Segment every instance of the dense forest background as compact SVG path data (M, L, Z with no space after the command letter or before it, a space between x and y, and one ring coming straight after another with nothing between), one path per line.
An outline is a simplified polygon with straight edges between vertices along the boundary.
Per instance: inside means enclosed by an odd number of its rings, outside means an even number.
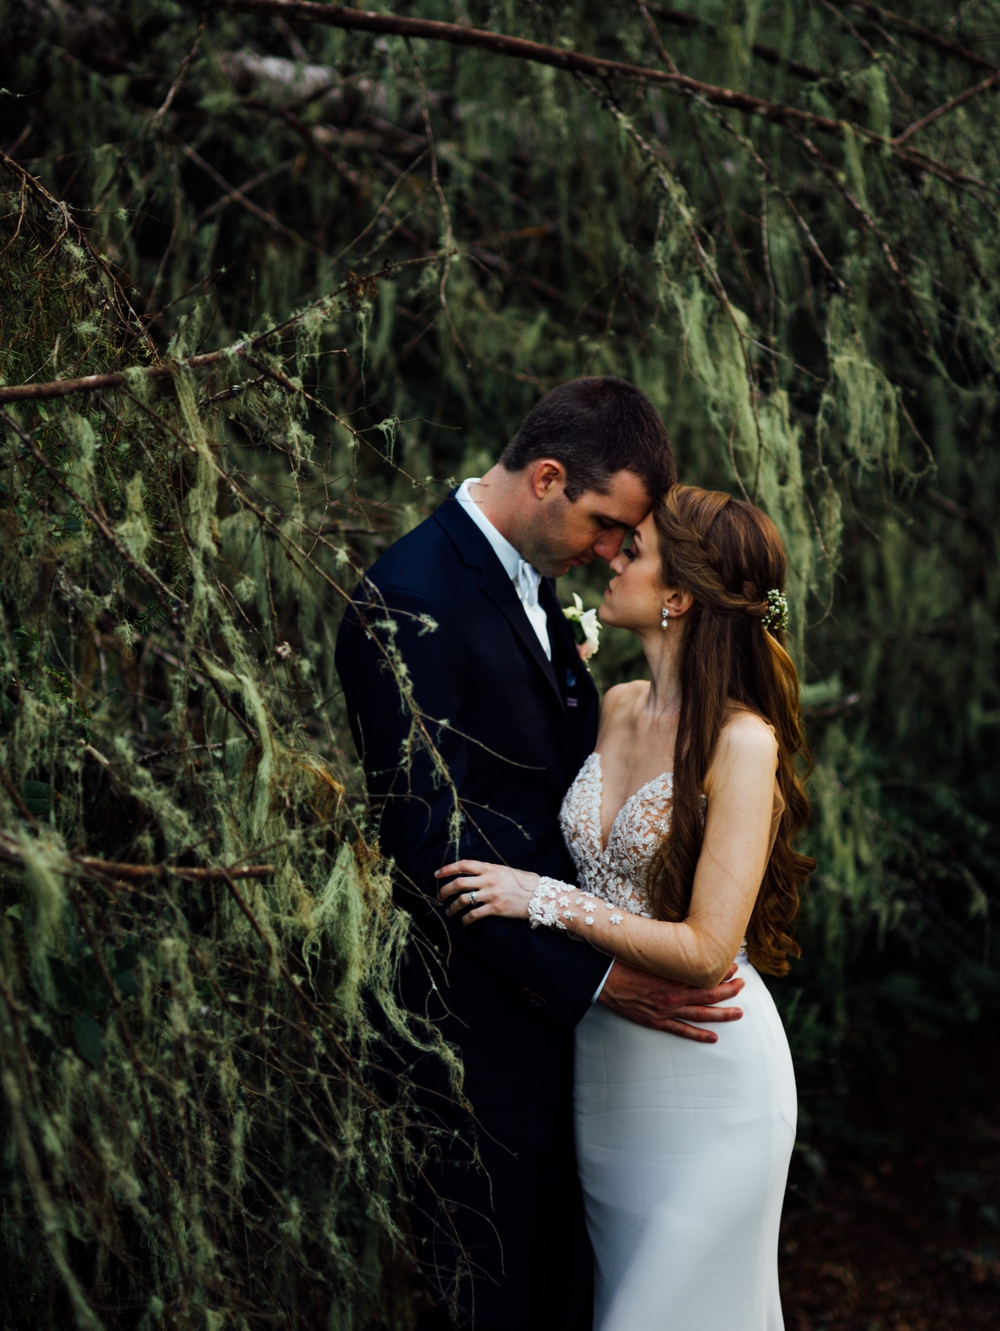
M408 1327L416 1299L399 1200L425 1146L408 1128L407 1094L374 1089L381 1039L435 1048L435 1034L393 1006L391 976L401 946L419 946L391 905L332 666L337 619L358 572L438 504L453 482L488 468L541 392L577 374L620 373L649 393L670 429L683 479L749 496L774 516L790 553L793 633L815 761L809 848L820 864L803 902L801 963L773 987L793 1043L803 1105L783 1256L790 1327L987 1327L1000 1279L1000 1136L989 1037L1000 1010L997 665L1000 335L1000 3L882 5L821 0L703 0L684 9L627 0L399 0L374 14L299 1L0 0L0 1020L3 1324L27 1328ZM593 666L602 687L640 670L631 641L609 630ZM603 574L591 568L564 578L559 592L598 604Z

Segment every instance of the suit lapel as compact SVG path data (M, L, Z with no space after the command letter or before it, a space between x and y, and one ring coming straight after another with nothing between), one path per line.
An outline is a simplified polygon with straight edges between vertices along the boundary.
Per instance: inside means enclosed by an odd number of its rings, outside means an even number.
M539 639L527 617L510 578L492 550L489 550L489 560L484 560L479 582L480 588L502 612L548 681L563 712L563 699L552 664L546 656Z
M554 660L558 649L563 656L573 660L579 659L574 634L562 611L555 588L555 579L543 578L540 585L539 596L540 602L546 611Z
M557 700L565 721L566 717L563 696L553 666L548 659L516 593L514 585L500 561L481 532L451 495L433 515L449 534L466 564L480 569L479 587L504 615L545 677ZM544 578L539 592L550 622L550 640L555 646L551 626L552 615L550 605L556 598Z

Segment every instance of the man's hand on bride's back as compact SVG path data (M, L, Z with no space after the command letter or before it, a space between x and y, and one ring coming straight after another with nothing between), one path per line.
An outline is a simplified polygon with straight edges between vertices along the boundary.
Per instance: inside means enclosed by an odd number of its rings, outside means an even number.
M452 915L465 910L462 923L468 925L490 915L528 920L528 906L538 885L539 874L513 869L506 866L463 858L436 871L435 876L439 879L452 878L439 889L440 900L449 902L445 914Z
M720 983L710 990L695 989L683 984L653 975L616 960L598 999L617 1014L640 1025L706 1043L715 1043L718 1038L715 1033L689 1024L693 1022L726 1022L740 1019L743 1014L741 1008L716 1006L735 998L744 987L744 981L733 977L737 969L735 963Z
M720 983L710 990L699 989L646 972L616 960L608 975L599 999L619 1015L641 1025L705 1043L717 1042L717 1034L689 1023L713 1023L739 1020L743 1014L741 1008L717 1006L732 1001L744 987L744 981L734 977L737 967L733 965ZM452 915L462 912L464 926L491 915L527 920L528 906L540 879L537 874L486 862L464 859L442 867L434 876L445 881L438 892L440 900L448 903L446 913Z

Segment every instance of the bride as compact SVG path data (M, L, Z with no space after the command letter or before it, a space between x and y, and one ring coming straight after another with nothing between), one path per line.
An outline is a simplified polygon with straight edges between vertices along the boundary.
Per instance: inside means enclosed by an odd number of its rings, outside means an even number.
M599 613L602 622L631 630L641 640L651 679L612 687L604 698L597 744L564 799L560 822L580 879L577 887L502 866L464 859L440 869L441 895L469 926L489 915L531 919L532 925L561 929L618 960L702 989L716 985L735 961L746 984L740 1000L745 1016L697 1045L622 1019L603 1004L594 1003L576 1029L574 1106L577 1153L596 1268L594 1331L782 1331L776 1255L780 1212L797 1117L794 1074L784 1029L759 971L781 976L798 950L792 932L800 888L814 865L791 845L807 818L808 804L794 764L807 757L800 722L797 675L783 644L785 557L776 528L761 511L722 493L675 485L635 531L632 546L611 561L614 574Z

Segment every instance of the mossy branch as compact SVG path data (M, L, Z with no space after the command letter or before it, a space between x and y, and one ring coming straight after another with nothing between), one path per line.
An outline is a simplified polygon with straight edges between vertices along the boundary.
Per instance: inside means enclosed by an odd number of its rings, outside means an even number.
M274 873L274 865L239 865L215 867L182 866L165 864L137 864L106 860L68 851L60 866L60 871L74 877L93 878L110 885L121 879L134 881L179 879L192 882L219 882L252 878L266 878ZM10 833L0 830L0 858L8 863L24 866L25 858L18 839Z
M623 61L611 60L504 34L450 23L371 12L309 0L213 0L215 8L311 21L340 28L423 39L482 49L497 54L604 79L619 78L642 84L664 86L686 97L697 97L722 108L744 112L790 128L823 132L839 139L852 132L859 140L888 151L903 163L931 173L959 188L964 181L945 164L921 154L920 160L902 146L861 124L846 122L694 79L682 74ZM981 188L994 188L989 182L976 181Z

